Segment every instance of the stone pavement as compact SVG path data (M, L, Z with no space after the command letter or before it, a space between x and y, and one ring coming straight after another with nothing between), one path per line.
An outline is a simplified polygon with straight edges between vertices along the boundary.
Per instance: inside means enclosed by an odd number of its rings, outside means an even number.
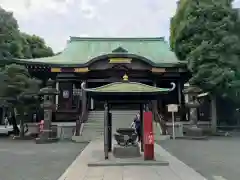
M89 144L76 159L69 167L65 172L58 180L113 180L111 179L118 180L144 180L148 178L152 180L206 180L205 178L191 168L186 165L170 154L166 151L160 146L156 144L155 147L155 153L161 154L161 158L162 157L169 162L169 166L116 166L94 167L88 167L88 163L93 161L104 155L103 150L103 139L99 139L91 142Z

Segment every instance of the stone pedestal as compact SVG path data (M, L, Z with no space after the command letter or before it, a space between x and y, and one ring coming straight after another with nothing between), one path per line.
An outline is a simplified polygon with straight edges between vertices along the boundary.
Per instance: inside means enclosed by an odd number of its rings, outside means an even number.
M48 138L43 139L45 138L36 138L35 140L36 144L48 144L57 142L59 140L56 138L50 138L46 137Z
M202 128L200 128L196 126L193 125L193 126L187 128L186 130L186 134L185 135L189 137L200 137L198 138L203 137L204 137L203 131Z
M139 157L141 156L140 149L140 148L138 144L130 146L126 146L114 145L113 150L113 156L117 158L134 158Z

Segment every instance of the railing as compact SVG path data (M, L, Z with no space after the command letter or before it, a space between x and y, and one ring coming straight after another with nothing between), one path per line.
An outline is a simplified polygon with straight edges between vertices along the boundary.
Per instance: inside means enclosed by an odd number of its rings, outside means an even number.
M85 122L87 121L88 117L88 110L86 109L87 110L83 111L76 122L76 125L75 134L73 135L77 136L82 135L83 127Z
M84 124L87 120L88 118L88 114L87 101L83 101L86 102L82 104L81 111L82 109L81 114L76 122L75 136L78 136L82 134Z
M61 111L72 110L76 110L80 107L76 106L71 106L71 108L68 107L64 104L58 104L56 105L57 109L56 107L57 111Z
M84 124L87 120L88 118L88 110L87 110L83 113L81 121L79 122L81 122L80 127L80 134L81 136L84 128Z
M154 113L156 114L158 122L161 128L162 134L163 135L167 135L167 127L166 122L163 115L160 115L158 111L156 109Z

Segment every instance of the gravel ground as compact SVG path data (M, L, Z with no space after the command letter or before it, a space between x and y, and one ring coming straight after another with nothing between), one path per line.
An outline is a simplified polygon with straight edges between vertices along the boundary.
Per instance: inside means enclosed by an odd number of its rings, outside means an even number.
M51 144L36 144L31 141L22 141L0 138L0 179L3 180L57 180L62 174L65 170L75 159L78 154L84 149L87 144L79 143L66 142L62 142Z
M221 177L225 179L219 179L224 180L239 180L240 174L239 168L240 166L240 137L216 137L208 140L170 140L158 142L161 146L186 164L193 168L204 176L209 180L216 180L216 177Z

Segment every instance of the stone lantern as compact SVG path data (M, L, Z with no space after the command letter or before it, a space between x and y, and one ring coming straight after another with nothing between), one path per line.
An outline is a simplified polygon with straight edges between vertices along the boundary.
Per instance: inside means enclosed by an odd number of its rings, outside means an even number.
M203 92L202 91L199 87L187 84L185 84L183 92L185 95L185 101L186 101L185 105L189 110L190 126L191 127L187 128L186 135L189 136L198 136L196 137L202 136L202 129L198 127L198 108L200 107L201 103L198 97L199 94Z
M47 143L55 142L57 141L57 137L55 136L54 138L53 133L53 131L51 123L52 119L52 113L56 110L56 106L54 103L54 97L60 93L54 88L53 89L54 81L50 79L47 82L47 86L44 88L40 89L39 96L43 97L43 103L40 105L43 107L44 111L43 128L39 135L40 136L36 139L36 143L40 144Z

